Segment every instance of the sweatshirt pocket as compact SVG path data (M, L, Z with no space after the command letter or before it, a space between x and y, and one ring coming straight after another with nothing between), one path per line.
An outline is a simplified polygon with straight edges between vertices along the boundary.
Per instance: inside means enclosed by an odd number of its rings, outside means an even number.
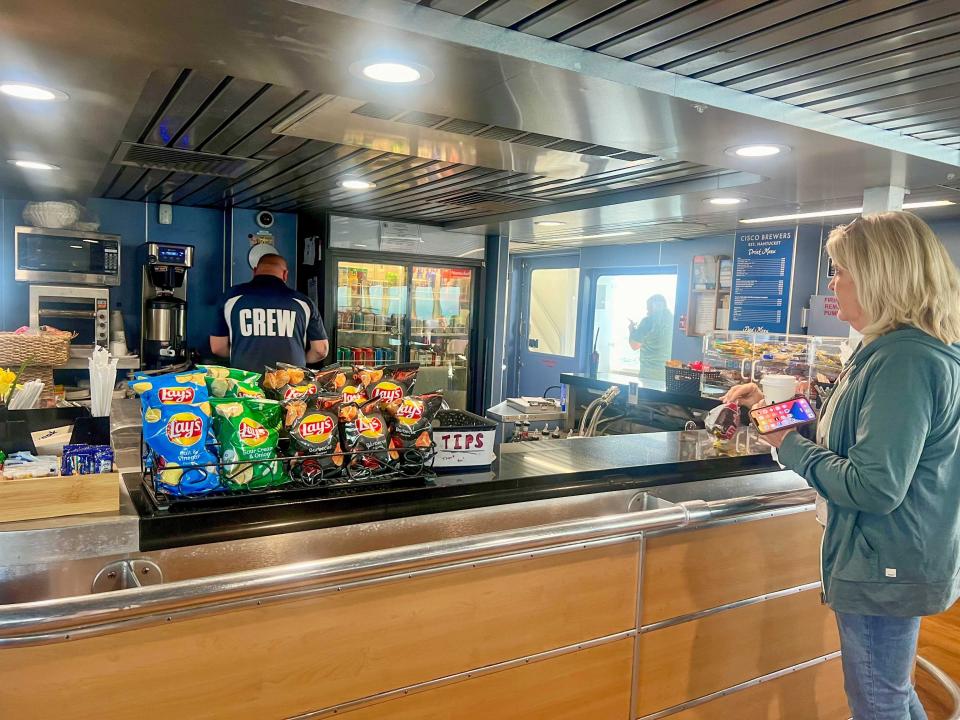
M833 574L839 579L855 581L872 581L879 578L879 563L878 554L864 536L859 527L855 525L852 530L850 542L846 543L847 547L838 554L838 562Z

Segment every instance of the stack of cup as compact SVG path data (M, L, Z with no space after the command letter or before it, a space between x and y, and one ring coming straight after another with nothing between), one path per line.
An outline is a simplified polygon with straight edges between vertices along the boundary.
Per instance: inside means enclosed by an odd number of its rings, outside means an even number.
M765 400L768 404L772 404L786 401L791 399L797 395L797 381L795 377L791 375L765 375L761 381L761 387Z
M119 307L111 311L110 324L110 344L109 349L111 357L123 357L127 355L128 351L126 342L124 324L122 311Z

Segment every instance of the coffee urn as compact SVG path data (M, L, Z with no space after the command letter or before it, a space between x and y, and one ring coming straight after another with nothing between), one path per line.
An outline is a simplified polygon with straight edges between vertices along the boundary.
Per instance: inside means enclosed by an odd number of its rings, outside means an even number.
M162 243L145 243L144 254L142 285L141 346L142 367L147 370L154 370L185 363L189 356L187 344L187 270L192 266L194 246Z

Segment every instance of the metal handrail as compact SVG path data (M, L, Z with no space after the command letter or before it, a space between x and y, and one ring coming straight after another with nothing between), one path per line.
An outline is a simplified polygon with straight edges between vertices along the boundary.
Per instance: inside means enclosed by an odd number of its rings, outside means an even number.
M129 589L106 593L0 606L0 647L44 644L126 630L138 626L158 624L185 617L340 590L344 586L396 579L408 574L441 571L554 548L561 550L577 545L619 541L643 532L699 524L716 518L812 504L814 495L810 489L719 501L688 501L664 508L578 520L462 538L456 538L363 553Z
M960 686L949 676L934 664L922 657L918 655L916 659L918 665L934 679L950 696L953 703L953 708L950 714L946 720L960 720Z

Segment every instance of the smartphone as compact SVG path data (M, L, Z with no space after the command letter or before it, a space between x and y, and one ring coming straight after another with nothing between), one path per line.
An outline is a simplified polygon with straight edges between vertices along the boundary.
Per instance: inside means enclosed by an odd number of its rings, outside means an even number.
M813 423L817 418L815 412L807 399L801 396L790 400L751 410L749 415L761 435L772 432Z

